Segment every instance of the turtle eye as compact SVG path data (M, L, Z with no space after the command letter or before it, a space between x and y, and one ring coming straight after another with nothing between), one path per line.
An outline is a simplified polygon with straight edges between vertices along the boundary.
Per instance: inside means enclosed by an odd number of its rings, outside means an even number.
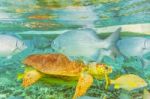
M105 67L105 69L110 69L107 67Z

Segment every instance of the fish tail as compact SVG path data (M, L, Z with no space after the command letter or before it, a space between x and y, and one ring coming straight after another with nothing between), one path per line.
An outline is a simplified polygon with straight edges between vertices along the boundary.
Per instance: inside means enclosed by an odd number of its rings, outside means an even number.
M109 84L115 84L115 80L113 80L109 79Z
M107 40L105 40L108 45L108 47L111 46L111 45L116 43L120 38L121 27L119 27L116 31L111 34L108 38L105 39Z
M113 80L110 80L110 85L114 85L114 89L119 89L120 87L120 85L115 82L117 81Z
M150 67L150 60L144 59L143 60L143 64L144 68L148 68L149 65Z

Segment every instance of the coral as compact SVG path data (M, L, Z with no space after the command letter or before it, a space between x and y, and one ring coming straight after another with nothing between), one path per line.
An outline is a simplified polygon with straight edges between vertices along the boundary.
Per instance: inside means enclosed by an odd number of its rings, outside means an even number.
M12 81L9 79L5 77L1 77L0 80L0 86L8 86L12 84Z

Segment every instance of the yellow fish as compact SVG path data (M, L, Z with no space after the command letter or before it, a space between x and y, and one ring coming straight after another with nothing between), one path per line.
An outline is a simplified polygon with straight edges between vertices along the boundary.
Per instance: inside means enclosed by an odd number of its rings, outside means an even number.
M143 99L150 99L150 92L148 90L144 89L144 92Z
M140 77L136 75L132 74L126 74L124 75L123 75L114 80L110 80L110 84L114 84L114 88L117 89L121 88L129 91L139 88L141 88L147 86L147 83Z

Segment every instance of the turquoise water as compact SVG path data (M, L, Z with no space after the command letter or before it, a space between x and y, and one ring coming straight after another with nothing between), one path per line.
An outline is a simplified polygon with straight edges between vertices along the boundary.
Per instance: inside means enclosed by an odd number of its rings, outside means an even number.
M131 0L133 1L127 0L97 0L91 1L93 0L73 1L68 1L68 2L56 0L31 0L33 1L25 0L17 0L13 1L5 0L1 0L1 5L0 9L1 13L0 22L1 31L20 31L41 30L60 30L84 27L88 24L88 25L96 27L101 27L115 25L129 24L140 23L148 23L150 22L149 13L149 0Z
M109 29L107 33L102 31L100 29L108 26L127 25L146 24L150 24L150 7L149 0L71 0L66 2L65 0L9 0L0 0L0 34L8 35L13 36L19 39L24 42L27 47L27 49L15 54L13 54L11 58L3 57L0 56L0 99L71 99L75 91L75 82L64 82L60 84L55 84L62 81L58 80L54 80L54 82L49 82L47 83L40 81L36 83L29 87L25 88L21 85L22 81L17 79L18 73L23 73L24 69L22 61L28 56L32 54L56 53L54 49L51 46L52 41L60 35L66 31L71 30L76 30L80 28L85 28L98 29L101 31L98 34L99 38L105 38L109 36L111 31ZM93 84L86 93L81 99L143 99L143 90L145 89L150 90L150 67L143 67L143 63L139 57L135 57L127 58L120 54L113 59L109 57L104 57L102 62L112 67L113 71L110 75L110 79L114 79L124 74L134 74L139 76L143 78L148 84L148 86L131 91L127 91L123 89L115 89L112 85L106 90L104 87L105 81L94 80ZM140 37L149 39L150 37L149 26L143 27L142 26L143 32L136 32L125 30L121 31L121 39L125 38ZM150 61L150 50L144 57ZM3 48L1 45L0 49ZM145 32L145 28L147 31Z

